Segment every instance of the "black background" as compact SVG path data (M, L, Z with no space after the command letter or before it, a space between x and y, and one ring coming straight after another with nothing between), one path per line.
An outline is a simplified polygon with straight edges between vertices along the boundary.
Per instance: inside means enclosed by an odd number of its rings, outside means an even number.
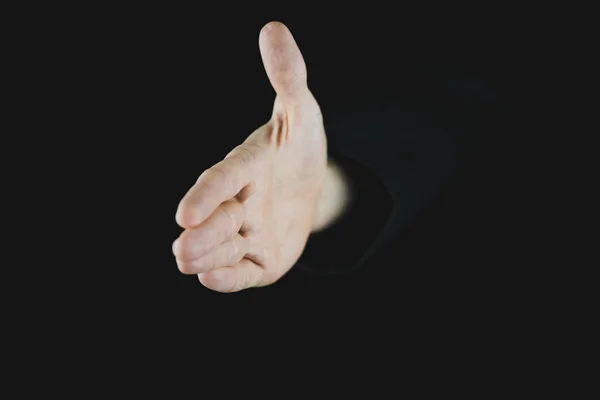
M328 14L323 10L234 9L194 10L146 7L137 9L79 10L77 19L52 27L65 40L40 38L40 42L53 47L46 62L60 71L66 85L54 82L63 92L69 106L59 116L76 136L67 140L68 146L80 146L76 156L91 166L77 193L78 200L91 201L95 220L94 239L86 239L78 273L69 278L82 293L93 293L92 304L114 318L150 317L159 323L170 317L193 322L210 314L228 321L229 312L254 318L334 311L352 314L359 310L384 309L390 312L410 312L426 306L430 311L493 304L506 298L492 295L515 276L506 260L510 254L510 196L506 144L511 142L503 113L511 100L508 91L517 61L511 54L511 29L495 10L433 10L346 8ZM263 25L272 20L282 21L291 29L307 63L309 85L326 116L343 113L348 103L374 107L403 95L426 108L432 101L452 109L468 107L482 122L479 147L469 153L464 166L433 203L359 273L317 278L293 270L273 286L231 294L214 293L200 285L196 277L180 275L171 252L171 244L181 231L173 219L179 201L201 172L221 159L270 116L274 93L264 72L258 48L258 34ZM477 101L461 99L449 81L475 82L493 96L474 96Z
M561 188L537 158L541 148L525 149L527 133L545 135L538 123L557 121L547 110L526 130L506 117L516 103L526 103L526 114L535 106L533 76L554 91L556 78L544 68L564 57L553 48L557 42L537 23L544 18L569 46L557 27L564 19L550 18L540 6L527 16L519 7L488 3L478 7L413 3L300 4L291 2L278 5L199 3L187 8L172 4L112 5L22 4L23 14L5 12L5 18L17 26L7 28L6 64L16 70L3 76L19 88L8 102L22 113L6 116L18 119L14 135L4 135L7 172L19 186L2 194L27 209L4 209L22 228L5 247L4 275L6 354L9 373L24 379L6 379L22 390L123 390L122 385L154 392L174 375L177 385L165 385L170 393L185 381L194 384L194 396L215 388L214 375L226 376L228 394L250 371L262 374L251 392L277 382L272 370L284 371L296 381L287 389L333 378L337 366L318 374L328 361L341 360L361 378L342 380L343 384L362 382L369 372L393 374L394 390L407 380L396 367L403 363L430 382L431 367L447 372L459 371L471 387L480 380L460 368L460 361L472 365L484 376L499 376L503 383L487 386L493 390L520 374L530 380L533 361L554 361L556 343L545 344L550 332L561 332L554 305L538 288L566 297L565 285L547 285L548 266L539 255L555 255L562 246L527 252L535 239L532 214ZM423 107L443 104L449 112L468 109L482 121L478 146L468 153L463 167L430 205L359 273L316 278L293 270L273 286L226 295L204 289L194 276L181 276L171 255L171 244L180 231L173 218L179 201L197 177L269 118L274 95L263 70L258 49L258 35L263 24L278 19L290 27L305 57L310 85L325 115L344 115L347 104L377 107L403 96ZM494 94L469 102L446 83L476 81ZM271 350L295 364L297 349L313 357L296 372L278 363L259 364ZM553 183L538 204L528 198L541 178ZM540 68L530 63L541 47L551 50L550 62ZM546 312L553 322L542 332L527 329ZM11 139L23 139L25 152L15 163ZM547 227L564 208L558 207L543 216ZM485 366L491 362L507 368L495 375ZM26 273L22 280L7 279L13 271ZM535 163L536 175L522 167ZM34 171L29 180L21 176L26 170ZM406 355L415 350L417 363ZM392 369L381 361L394 361Z
M493 165L500 141L506 56L502 34L486 27L485 17L477 27L432 20L417 24L407 16L388 16L370 19L368 15L310 18L288 13L231 17L212 15L196 22L180 18L181 14L147 16L142 12L134 17L124 17L113 33L109 24L90 46L99 50L93 66L99 99L104 99L102 120L97 122L104 131L103 140L112 142L110 159L117 157L127 179L119 179L110 197L124 213L121 227L127 231L123 249L129 272L137 271L133 280L126 279L132 297L160 303L161 296L186 304L230 304L242 306L256 301L271 304L275 300L333 302L347 307L382 296L414 298L446 287L448 281L467 287L475 280L480 291L500 277L490 271L497 261L495 226L499 219L498 198L503 196ZM389 248L371 262L376 266L348 276L310 278L293 271L274 286L225 296L203 288L194 277L179 275L169 247L180 230L174 223L174 213L180 198L203 170L211 166L269 118L274 95L263 69L257 44L260 28L271 19L281 20L291 29L306 59L310 86L326 115L343 112L345 104L364 102L367 107L378 106L365 98L386 102L401 94L427 106L430 101L442 101L451 109L456 102L447 83L453 79L480 82L495 94L492 99L480 98L481 104L472 104L486 122L479 151L471 153L468 164L443 193Z
M194 366L164 364L182 380L203 376L196 371L213 366L212 352L241 347L242 368L247 357L257 358L268 349L282 349L283 355L314 340L346 350L367 349L390 341L404 348L413 342L400 340L402 333L454 350L453 332L469 340L485 340L486 333L505 332L501 320L520 306L521 289L532 281L520 266L527 262L517 252L528 245L525 194L515 183L521 181L518 127L509 124L505 113L515 102L515 82L521 101L528 89L519 76L525 61L515 53L515 17L488 3L484 8L428 5L417 11L412 3L382 7L362 2L358 7L294 4L262 10L257 5L209 4L187 9L169 6L59 8L52 4L26 10L26 23L13 36L30 38L30 46L18 46L23 73L21 95L33 104L21 123L41 123L42 129L21 129L33 162L22 165L39 167L36 178L21 184L35 188L33 220L23 224L27 234L18 238L29 248L21 255L28 291L19 291L10 304L31 305L31 314L16 310L18 335L37 355L49 350L64 358L71 354L102 369L93 353L112 358L110 368L124 366L123 359L132 358L138 364L164 356L181 356ZM478 145L467 154L463 168L450 180L438 197L358 273L323 277L311 277L293 269L273 286L230 294L215 293L201 286L196 277L180 274L170 248L180 231L174 218L178 202L200 174L223 157L270 116L274 95L263 69L258 48L258 33L271 20L283 21L293 33L307 63L309 86L320 104L326 121L329 115L343 115L349 104L377 107L403 96L424 107L443 104L449 112L468 109L482 121ZM492 96L461 97L449 81L481 83ZM26 376L31 376L29 359L18 354ZM55 218L38 231L40 215ZM95 375L73 363L82 377ZM207 359L189 355L199 349ZM506 336L520 334L518 326ZM131 370L122 376L128 382Z

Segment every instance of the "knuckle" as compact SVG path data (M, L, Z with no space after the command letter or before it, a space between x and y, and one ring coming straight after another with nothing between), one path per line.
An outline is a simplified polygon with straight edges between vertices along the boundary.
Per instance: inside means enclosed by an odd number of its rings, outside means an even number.
M199 237L193 232L185 231L178 240L178 244L174 247L173 252L175 256L179 261L186 262L190 262L196 259L200 254L206 250L205 246L203 245L202 241L198 241Z
M227 278L217 270L213 271L209 271L198 275L199 280L202 285L212 290L219 292L226 293L230 291L228 289L231 285Z
M250 164L255 157L255 153L251 150L255 147L252 144L245 143L236 147L230 154L233 158L234 157L244 164Z
M276 79L284 86L288 88L295 88L299 87L304 84L305 84L306 80L306 75L303 71L289 70L285 70L283 71L279 71L276 75Z
M238 161L244 164L248 162L250 157L249 151L244 147L240 145L233 149L225 158L231 161Z
M234 286L232 290L235 291L239 291L251 288L256 286L256 277L254 274L246 272L247 273L241 273L237 275Z
M218 180L221 174L213 167L212 167L208 169L207 169L199 176L198 181L203 181L209 184L215 182L213 181Z
M228 285L223 287L225 292L230 292L228 293L237 292L244 289L241 285L243 277L240 277L240 273L236 273L234 278L232 281L228 282Z
M227 259L229 263L233 263L237 261L236 260L240 251L239 247L238 246L235 241L231 240L233 241L229 241L226 247Z
M180 237L177 241L173 246L173 253L176 258L180 260L186 260L187 256L189 252L189 240L188 240L184 237Z
M179 271L183 274L184 274L188 275L193 274L191 264L185 262L179 261L178 260L177 264Z
M217 165L210 168L204 173L207 177L207 184L212 185L225 186L228 190L232 185L231 179L229 175L226 170L224 170L222 166Z
M238 224L236 220L235 214L233 210L231 210L231 206L227 205L220 207L220 211L223 216L223 218L227 221L226 223L228 227L227 230L226 235L229 236L236 232L237 226Z
M234 292L239 291L238 286L239 278L238 274L233 274L233 277L226 278L222 275L217 276L217 286L221 292L226 293L230 293Z
M252 281L252 277L248 274L247 274L239 281L241 281L240 283L239 290L247 289L253 286Z

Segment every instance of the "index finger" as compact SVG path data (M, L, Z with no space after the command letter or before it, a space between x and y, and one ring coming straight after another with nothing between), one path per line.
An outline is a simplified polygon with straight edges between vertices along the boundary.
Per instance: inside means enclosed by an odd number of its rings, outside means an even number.
M176 221L183 228L188 229L198 225L211 215L220 204L234 197L249 183L250 179L249 169L246 161L241 157L232 156L225 159L216 164L202 173L195 184L193 185L180 202L176 214Z

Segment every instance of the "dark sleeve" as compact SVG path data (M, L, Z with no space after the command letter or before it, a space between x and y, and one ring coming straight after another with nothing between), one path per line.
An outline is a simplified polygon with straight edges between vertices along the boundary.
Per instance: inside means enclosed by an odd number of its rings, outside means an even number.
M370 257L393 239L426 205L432 201L460 166L465 155L478 141L479 126L476 113L469 114L449 106L442 107L436 103L421 104L373 98L359 100L325 122L330 156L339 164L351 181L353 197L351 206L342 218L326 230L312 234L309 238L305 249L297 264L298 268L319 274L331 274L351 271L363 266Z

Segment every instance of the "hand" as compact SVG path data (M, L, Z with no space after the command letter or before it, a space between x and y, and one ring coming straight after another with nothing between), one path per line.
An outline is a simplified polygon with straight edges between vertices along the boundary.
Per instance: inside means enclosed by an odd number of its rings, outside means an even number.
M197 181L180 202L176 215L176 222L185 229L173 245L173 251L180 271L186 274L197 274L201 283L208 288L220 292L234 292L248 288L268 285L278 280L295 264L303 251L315 219L317 205L327 170L327 147L320 109L307 86L307 75L304 60L289 30L281 23L271 22L261 30L259 38L260 51L266 72L276 94L272 117L218 163L202 173Z

